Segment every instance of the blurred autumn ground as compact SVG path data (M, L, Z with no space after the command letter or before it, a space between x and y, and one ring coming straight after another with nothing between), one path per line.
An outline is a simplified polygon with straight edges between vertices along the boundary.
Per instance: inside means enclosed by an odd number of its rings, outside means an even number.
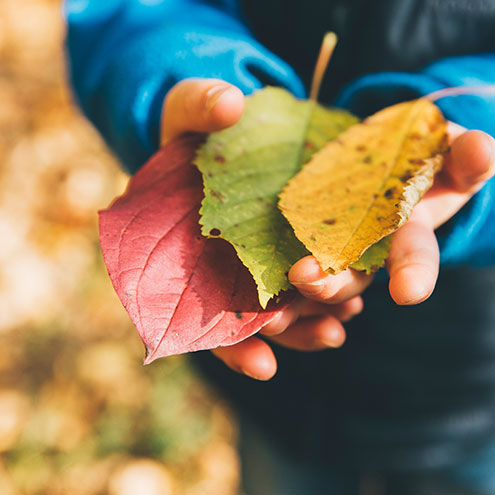
M143 348L136 332L114 294L102 262L97 239L97 210L107 205L124 188L127 179L98 136L73 105L66 81L63 54L64 29L59 0L0 0L0 396L0 495L236 495L238 482L238 462L234 446L235 430L229 411L200 380L182 357L161 360L146 368L142 366Z

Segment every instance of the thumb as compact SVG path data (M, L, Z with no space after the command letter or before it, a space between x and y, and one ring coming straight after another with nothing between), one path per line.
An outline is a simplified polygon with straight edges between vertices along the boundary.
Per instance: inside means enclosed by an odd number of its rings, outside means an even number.
M223 129L236 123L241 117L244 106L244 96L238 88L224 81L217 79L187 79L176 84L168 93L163 104L161 128L161 145L185 132L210 132Z
M472 193L479 189L485 181L491 177L495 171L495 140L489 135L481 131L475 130L463 133L453 141L450 152L446 159L444 170L442 172L447 183L455 190L462 193Z
M475 130L464 132L453 140L450 151L445 160L444 167L435 179L434 185L421 201L424 207L429 211L433 226L437 228L454 215L483 185L495 172L495 140L489 135L481 131Z

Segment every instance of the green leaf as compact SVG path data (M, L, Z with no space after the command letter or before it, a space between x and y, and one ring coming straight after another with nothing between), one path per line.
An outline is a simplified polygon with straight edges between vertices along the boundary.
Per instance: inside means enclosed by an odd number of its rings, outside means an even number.
M370 246L361 256L360 259L349 266L352 268L359 271L364 271L368 274L376 272L379 268L383 267L390 251L392 235L390 235L383 238L376 243Z
M263 308L273 296L290 287L286 273L296 261L309 253L295 236L292 229L278 209L278 195L286 184L312 155L350 126L357 122L356 118L347 112L336 109L328 110L309 101L298 100L282 89L268 87L247 98L243 116L239 123L228 129L210 134L205 144L199 149L196 164L203 175L205 196L200 213L203 234L210 237L220 237L230 242L235 248L241 261L248 267L257 284L260 303Z

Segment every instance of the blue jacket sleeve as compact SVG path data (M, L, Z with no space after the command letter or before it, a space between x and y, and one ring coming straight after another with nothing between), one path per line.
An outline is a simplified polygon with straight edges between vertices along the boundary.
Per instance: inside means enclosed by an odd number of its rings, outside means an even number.
M439 60L418 73L380 73L367 75L357 80L344 89L336 101L337 105L347 108L359 115L367 115L385 106L409 99L416 98L447 87L495 84L495 53L482 55L451 57ZM447 233L438 235L441 251L441 260L444 265L463 264L480 265L495 264L495 179L491 179L448 224ZM481 129L495 137L495 96L471 96L447 97L436 102L443 112L446 118L470 129Z
M67 46L72 84L81 108L98 129L129 171L134 172L158 147L162 103L166 93L176 82L189 77L217 77L233 83L246 93L263 86L264 80L275 81L301 97L305 92L298 77L290 67L255 41L236 15L236 1L228 0L66 0L64 6L68 27Z

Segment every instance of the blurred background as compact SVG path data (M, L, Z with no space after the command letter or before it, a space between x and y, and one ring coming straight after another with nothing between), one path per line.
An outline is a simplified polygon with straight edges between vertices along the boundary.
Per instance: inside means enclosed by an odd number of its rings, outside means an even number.
M203 383L184 357L162 359L145 368L142 364L144 350L137 333L113 291L102 260L97 237L97 210L105 207L124 189L127 179L95 131L74 106L67 83L63 52L64 29L60 0L0 0L0 495L234 495L238 493L238 461L235 448L236 430L229 408Z

